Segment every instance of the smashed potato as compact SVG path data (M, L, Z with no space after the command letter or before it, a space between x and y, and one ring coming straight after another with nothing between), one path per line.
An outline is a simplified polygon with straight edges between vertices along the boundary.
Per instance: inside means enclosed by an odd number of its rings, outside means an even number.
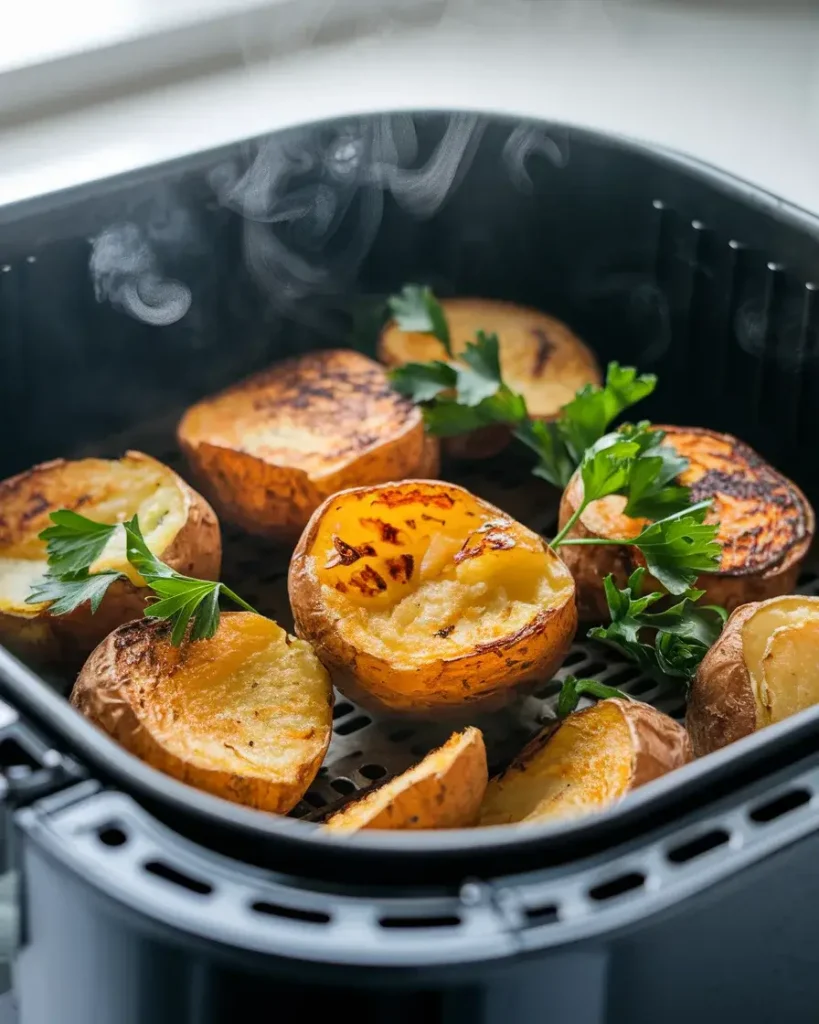
M308 643L291 637L273 621L249 612L222 613L214 638L171 646L169 622L143 619L118 627L93 653L81 671L71 695L71 704L128 750L157 769L202 790L254 808L281 813L289 811L303 796L319 769L331 737L333 697L328 675Z
M441 305L449 326L453 350L456 356L463 351L466 342L474 340L478 330L498 335L502 376L509 387L524 396L530 415L537 419L551 419L558 415L561 408L575 397L575 392L587 384L600 385L601 375L595 357L587 347L565 324L541 312L505 302L462 298L441 301ZM407 363L448 359L443 346L433 335L402 330L392 321L383 329L378 346L378 356L390 369ZM511 432L503 426L489 426L461 436L445 439L443 443L446 453L455 458L482 458L497 454L510 440Z
M349 486L372 484L404 476L438 473L438 441L424 434L421 411L391 389L383 367L353 350L312 352L281 363L189 408L178 427L178 440L202 488L222 516L252 533L281 541L295 541L315 509L330 495Z
M114 582L108 589L95 615L87 602L65 616L51 616L47 604L25 603L33 585L41 581L47 570L47 545L37 536L51 524L50 513L63 509L73 510L93 520L108 524L125 521L136 513L149 548L179 573L205 579L218 579L221 563L221 540L218 520L207 502L168 467L143 453L129 452L120 460L91 459L49 461L0 483L0 642L29 662L77 668L98 643L118 625L140 615L151 592L126 557L124 531L116 531L89 571L116 570L128 578Z
M550 677L567 653L577 626L572 575L539 536L463 488L443 482L411 480L374 487L356 488L331 497L314 513L293 555L289 575L289 593L298 635L312 643L340 690L366 706L409 712L426 711L508 696L517 684Z
M427 754L422 761L403 773L348 804L325 822L325 828L348 832L364 829L434 829L467 827L475 824L488 781L486 753L482 733L473 726L453 735L443 746Z
M731 615L721 635L700 664L691 691L686 721L696 754L701 755L724 746L763 727L780 721L819 702L819 598L792 594L742 606Z
M788 593L793 589L816 528L813 509L798 487L767 463L749 447L732 436L701 428L663 426L667 444L689 460L689 467L678 480L691 489L692 502L713 499L706 521L721 523L717 539L723 547L720 571L701 575L695 585L707 592L702 602L721 605L730 611L743 603ZM608 615L602 580L612 572L619 587L623 587L634 568L641 563L637 550L631 547L587 545L562 547L560 554L573 573L578 587L578 611L582 621L607 621ZM622 513L627 499L616 494L590 503L567 537L630 538L636 536L649 521L629 518ZM559 524L562 528L582 501L582 482L577 472L565 490L560 507ZM646 578L647 590L654 584L650 576Z
M685 730L672 719L646 704L619 699L607 699L585 710L573 713L564 720L547 726L523 751L503 774L490 781L480 813L479 824L485 826L539 822L547 820L574 818L611 805L636 788L688 762L691 758L691 745Z

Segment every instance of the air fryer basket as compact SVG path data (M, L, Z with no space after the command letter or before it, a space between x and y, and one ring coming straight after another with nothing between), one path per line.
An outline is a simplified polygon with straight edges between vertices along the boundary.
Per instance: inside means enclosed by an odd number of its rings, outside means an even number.
M440 293L497 297L541 308L567 321L599 354L659 374L660 386L640 411L659 421L702 425L737 433L819 499L819 466L814 455L819 384L814 278L819 272L819 234L815 218L687 159L570 127L456 113L359 116L302 128L0 211L0 477L52 456L146 450L182 470L172 431L184 405L286 354L331 344L370 349L384 297L406 281L427 281ZM601 936L628 929L722 879L720 907L767 855L814 833L814 760L819 714L816 708L646 786L613 810L567 825L498 830L332 837L304 822L411 762L442 739L451 726L374 717L339 697L331 753L304 801L288 820L253 812L176 783L125 753L66 705L67 679L42 679L0 650L0 690L22 719L3 734L26 771L11 774L8 793L20 833L22 870L58 886L62 871L87 878L62 890L71 914L93 914L93 900L104 898L141 913L161 929L163 904L173 908L181 934L296 960L426 968L424 984L434 985L434 971L588 939L594 946L576 962L606 972ZM493 766L500 766L551 713L561 677L568 672L603 679L680 717L683 695L671 685L658 686L580 635L561 673L511 708L483 719ZM447 466L445 472L548 535L554 526L556 496L507 456L479 467ZM261 610L289 623L284 579L289 555L226 528L224 578ZM28 882L30 927L59 913ZM568 1020L606 1019L598 1004ZM800 589L819 593L819 578L807 573ZM745 903L775 919L775 904ZM275 878L237 860L277 869ZM216 893L226 916L212 913Z

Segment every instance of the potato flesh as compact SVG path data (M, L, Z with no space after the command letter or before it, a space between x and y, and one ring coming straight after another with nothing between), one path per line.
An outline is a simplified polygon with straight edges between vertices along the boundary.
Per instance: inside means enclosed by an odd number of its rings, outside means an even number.
M755 697L758 728L778 722L819 702L819 665L816 660L819 649L819 600L793 596L766 603L746 621L742 628L743 654Z
M481 812L480 824L484 826L510 824L576 817L615 802L625 794L631 781L633 766L633 747L631 733L622 713L615 707L600 703L588 712L569 717L531 757L527 758L527 752L500 777L490 782Z
M273 621L248 613L223 614L217 635L207 643L187 645L183 661L169 665L160 685L146 696L132 695L131 703L145 727L167 751L187 763L204 768L286 782L323 749L331 724L330 687L327 674L308 643L291 637ZM173 659L179 656L173 651L165 653Z
M127 457L117 461L93 459L80 460L55 467L53 471L44 470L32 493L32 498L48 506L43 512L27 520L25 533L0 551L0 610L35 616L45 605L25 604L31 587L42 579L47 569L46 545L36 536L49 525L48 512L63 508L70 508L92 520L105 523L123 522L138 513L141 530L150 549L159 555L168 547L184 524L187 511L185 499L172 472L158 462ZM142 579L126 559L124 530L115 533L90 568L91 573L113 569L126 575L137 585L143 585Z
M339 622L344 636L355 648L389 661L398 668L411 668L429 661L456 657L474 650L474 646L514 634L545 609L563 602L573 583L567 570L534 534L507 518L500 518L467 493L419 484L390 492L370 492L342 499L328 511L320 528L313 551L324 601ZM394 493L396 504L391 508L390 493Z

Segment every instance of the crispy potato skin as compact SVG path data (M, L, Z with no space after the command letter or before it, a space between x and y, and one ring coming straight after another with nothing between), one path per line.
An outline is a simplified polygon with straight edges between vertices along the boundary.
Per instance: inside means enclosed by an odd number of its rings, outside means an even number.
M750 677L744 656L742 631L745 624L760 607L760 601L738 607L730 616L721 635L702 660L691 688L686 716L686 726L697 757L718 749L754 732L757 727L756 702Z
M177 674L184 672L186 659L197 644L211 644L215 641L187 642L177 649L170 645L168 622L143 618L118 627L93 651L76 680L70 699L72 705L130 752L155 768L196 788L257 809L285 814L299 801L315 777L329 745L332 732L332 691L327 680L325 720L316 729L312 752L289 778L278 780L249 772L245 774L209 766L190 757L183 757L168 747L144 721L144 702L163 702L161 709L176 722L179 706L179 728L185 729L185 683L177 684ZM232 651L219 648L215 657L229 659ZM237 722L235 743L239 744L243 723ZM222 613L223 620L242 616L246 613Z
M501 704L511 699L517 686L549 678L564 660L576 632L577 619L573 590L569 585L563 604L542 610L521 629L488 643L475 645L468 653L450 658L443 657L411 668L402 667L390 660L355 647L346 637L325 603L312 552L326 513L347 500L381 490L377 488L354 488L329 498L314 512L291 558L288 585L297 636L310 641L340 691L370 710L422 713L458 708L468 703ZM508 518L500 510L452 484L413 480L384 485L384 489L405 489L409 511L423 514L429 488L443 488L472 500L491 517L506 520L549 551L542 539Z
M634 751L630 791L691 761L693 757L692 745L687 731L671 718L649 705L636 702L625 701L618 698L615 702L623 715L631 732Z
M391 389L383 367L351 349L311 353L285 361L189 408L178 426L178 440L199 484L223 517L253 534L284 542L294 542L317 506L331 494L353 485L371 484L420 473L437 474L439 466L439 441L425 437L421 412Z
M110 586L96 614L92 614L89 603L84 604L68 615L52 617L45 608L29 616L0 611L0 642L23 660L42 667L53 667L76 671L96 645L117 626L141 615L151 592L147 588L135 586L130 580L120 579ZM61 508L82 508L82 494L55 491L51 482L55 471L67 464L65 460L51 460L0 483L0 546L4 547L36 535L50 525L49 514ZM180 573L204 579L218 580L221 567L221 539L218 519L209 504L175 472L173 477L183 496L188 511L184 524L160 558ZM140 461L156 462L141 452L128 451L125 458Z
M481 731L471 726L462 733L455 734L440 748L431 752L417 765L342 808L325 822L325 829L350 832L362 829L403 829L407 830L469 827L475 825L488 780L486 751Z
M732 436L700 428L663 426L667 443L689 459L691 464L680 480L692 489L692 501L712 498L715 504L707 520L722 523L718 539L724 545L721 571L701 575L695 586L707 592L702 602L722 605L730 612L742 604L788 594L794 589L802 563L808 551L815 531L815 512L799 488L768 464L748 446ZM606 621L608 614L602 582L607 573L613 573L617 585L623 588L630 573L642 562L636 549L624 546L561 547L560 554L575 576L578 589L578 608L581 621ZM638 533L645 520L630 519L621 514L625 499L614 496L592 504L569 532L569 537L628 536ZM576 474L565 490L560 505L559 524L562 528L582 500L582 486ZM662 588L648 575L645 588Z
M463 298L441 301L449 325L455 354L481 330L499 335L502 374L510 387L524 395L531 416L541 419L553 419L583 384L600 384L601 376L595 357L584 343L562 322L539 311L499 301ZM402 331L393 321L385 326L378 343L378 358L390 368L416 361L443 360L447 358L443 345L431 335ZM498 454L511 440L511 432L503 426L491 426L457 437L443 439L442 444L446 456L457 459L482 459Z

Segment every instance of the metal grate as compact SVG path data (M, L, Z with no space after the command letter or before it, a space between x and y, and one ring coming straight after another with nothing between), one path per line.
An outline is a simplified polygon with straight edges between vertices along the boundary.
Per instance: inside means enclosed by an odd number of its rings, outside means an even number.
M463 719L447 717L445 721L413 720L403 716L374 716L337 691L333 736L327 756L311 788L291 814L316 821L357 794L408 768L427 752L443 743L454 730L468 724L478 725L484 733L491 772L500 771L547 720L553 718L562 680L569 674L596 679L615 686L680 720L685 712L682 688L670 682L659 684L606 647L579 634L565 662L553 679L545 680L502 710L481 714L473 710ZM554 534L557 515L557 494L549 485L529 475L525 466L507 453L495 460L445 468L441 477L462 485L548 538ZM250 536L223 523L223 580L255 607L292 632L293 622L287 592L287 573L291 551ZM166 421L113 437L73 454L76 458L93 454L114 458L130 448L153 455L186 477L186 466L173 438L175 423ZM819 576L807 572L800 581L800 592L819 595Z

